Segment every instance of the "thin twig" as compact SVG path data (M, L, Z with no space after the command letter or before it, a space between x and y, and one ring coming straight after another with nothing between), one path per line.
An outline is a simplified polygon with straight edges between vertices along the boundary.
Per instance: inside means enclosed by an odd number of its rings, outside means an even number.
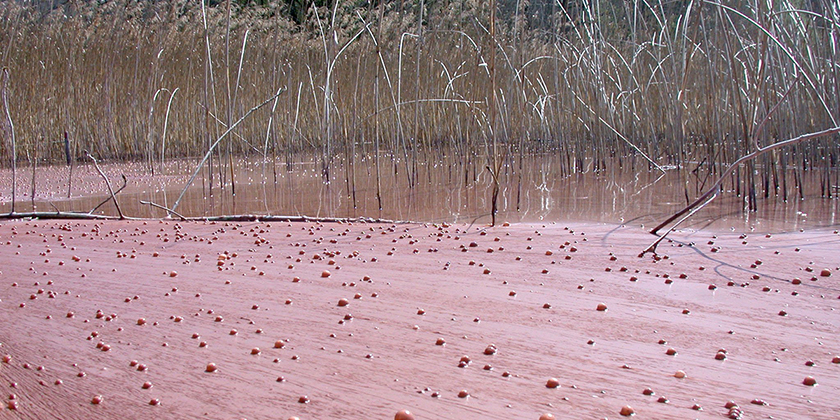
M171 209L153 202L141 200L140 199L140 203L145 205L149 205L166 211L170 214L173 214L180 218L183 222L187 220L187 218Z
M117 199L110 182L108 178L101 169L98 164L96 159L86 150L84 150L85 155L93 162L95 168L98 172L104 179L112 199L118 212L119 218L121 220L126 219L123 215ZM90 212L88 213L92 213L95 209Z
M121 175L122 178L124 183L123 184L119 189L114 192L114 195L119 194L122 190L126 188L127 184L127 179L125 175ZM96 211L100 207L106 203L111 200L110 196L109 198L107 198L101 202L88 213L92 213Z
M655 255L656 248L667 236L671 232L675 231L677 227L683 222L692 216L714 200L717 196L717 189L716 193L709 197L707 201L693 209L686 215L681 219L674 224L666 233L662 235L642 252L639 256L640 258L649 252L653 252Z
M743 156L734 162L718 179L708 190L693 202L658 225L650 231L651 234L658 235L658 231L686 213L707 199L716 197L718 190L725 179L738 167L743 163L758 157L766 153L786 146L793 145L817 138L840 133L840 126L829 129L806 134L790 139L774 143Z
M286 90L284 86L278 89L276 94L252 108L233 124L231 124L228 128L208 149L203 159L200 161L191 177L184 187L178 198L172 207L171 211L174 213L186 193L187 189L191 186L203 166L211 155L213 151L224 138L243 121L254 112L272 101Z

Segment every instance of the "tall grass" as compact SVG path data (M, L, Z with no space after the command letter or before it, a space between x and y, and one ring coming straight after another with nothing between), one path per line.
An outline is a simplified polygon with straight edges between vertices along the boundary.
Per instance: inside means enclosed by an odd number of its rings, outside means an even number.
M307 21L298 28L277 13L277 3L264 8L208 7L197 0L165 2L70 2L47 13L15 1L1 2L0 65L10 68L9 107L17 135L17 153L57 163L65 156L60 134L68 131L72 156L79 158L83 149L101 158L145 161L150 171L163 158L207 156L206 185L232 183L225 171L233 155L317 160L326 176L339 155L348 163L345 181L352 195L354 158L376 159L375 177L407 177L411 186L423 182L418 166L436 164L444 155L456 157L458 175L467 186L488 170L502 183L517 179L526 154L552 154L565 174L628 165L641 170L678 168L689 201L736 159L761 145L836 126L840 117L840 11L835 2L763 1L590 1L568 11L560 1L542 8L544 26L535 27L521 2L500 2L513 10L498 16L481 2L455 0L448 2L383 3L377 8L337 0L332 10L309 8ZM794 198L803 171L822 171L822 196L831 197L840 181L837 164L840 148L837 135L770 153L736 171L723 187L744 196L751 209L760 197ZM223 148L209 147L239 117L284 86L289 89L273 107L261 107L232 130ZM12 162L10 142L4 139L0 153L5 162ZM231 59L230 49L242 39L239 59Z

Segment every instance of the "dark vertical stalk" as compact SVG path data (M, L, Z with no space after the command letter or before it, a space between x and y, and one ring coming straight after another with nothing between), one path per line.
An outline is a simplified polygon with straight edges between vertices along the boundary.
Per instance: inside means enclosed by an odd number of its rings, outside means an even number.
M33 152L34 156L30 157L28 151L26 156L30 159L31 173L31 183L30 198L32 210L34 212L36 208L35 203L36 186L35 181L36 177L37 157L37 148L33 146Z
M65 129L64 134L64 138L65 154L67 162L69 169L68 181L67 198L70 198L71 194L72 181L73 165L73 160L71 156L70 147L70 143L68 133Z
M780 169L782 180L782 189L783 201L786 203L788 200L788 196L787 173L788 171L787 166L787 153L780 153Z

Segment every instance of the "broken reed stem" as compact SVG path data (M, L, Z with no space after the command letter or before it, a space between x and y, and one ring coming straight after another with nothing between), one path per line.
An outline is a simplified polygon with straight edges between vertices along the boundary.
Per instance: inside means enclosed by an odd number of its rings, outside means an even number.
M742 164L752 160L771 151L784 147L800 143L822 137L840 133L840 126L829 129L806 134L790 139L778 142L759 149L741 157L737 160L724 171L713 185L703 194L683 209L674 214L651 230L650 233L657 236L660 230L704 201L708 199L716 197L718 190L725 179L736 169Z
M162 137L161 145L160 164L160 171L163 171L163 168L165 160L166 138L168 124L171 106L175 96L179 90L177 87L175 90L171 92L170 97L168 102L165 116Z
M141 204L148 205L164 210L168 212L167 217L167 218L171 217L169 215L173 214L180 218L183 222L187 220L187 218L171 209L153 202L141 200L140 201Z
M272 101L285 91L285 86L278 89L276 94L256 106L252 108L233 124L231 124L223 134L210 146L202 160L200 161L191 177L184 187L178 198L172 207L171 212L175 211L186 193L187 189L191 186L197 176L200 172L203 166L209 158L214 150L223 139L243 121L254 112Z
M15 214L16 190L16 142L14 125L10 114L7 97L8 84L10 76L8 68L4 67L3 72L2 100L8 125L10 128L12 163L12 184L11 199L12 197L10 214Z
M127 184L127 179L125 175L121 175L121 176L123 180L123 184L119 189L114 192L114 195L119 194L122 190L126 188ZM112 199L110 198L111 197L107 198L101 202L91 210L90 209L89 213L93 213L103 205Z
M653 252L655 255L656 248L667 236L671 232L675 231L677 227L686 220L702 209L707 205L713 201L718 195L717 190L713 190L715 191L705 202L693 209L667 230L669 231L662 235L655 241L646 248L638 257L642 257L649 252Z
M117 199L110 182L108 178L101 169L98 164L96 159L86 150L84 152L87 157L92 161L98 173L102 176L105 181L111 197L110 199L112 199L118 212L119 218L121 220L125 219L124 215L123 215ZM88 212L92 213L95 209Z

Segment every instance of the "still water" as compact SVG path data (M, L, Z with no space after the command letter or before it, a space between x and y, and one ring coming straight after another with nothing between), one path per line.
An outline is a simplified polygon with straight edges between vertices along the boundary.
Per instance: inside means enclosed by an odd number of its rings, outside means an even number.
M218 167L214 168L212 195L208 170L201 171L176 210L186 216L204 216L242 214L354 218L358 217L429 222L460 222L486 224L490 222L492 176L483 163L472 165L452 160L418 165L416 181L411 188L406 165L390 158L381 159L378 178L374 158L332 161L329 182L325 182L320 163L313 160L271 163L255 158L234 163L232 186L229 167L220 175ZM616 166L595 172L586 164L573 172L552 156L531 156L516 160L502 170L498 221L519 222L577 221L622 223L652 227L687 204L686 194L692 198L700 194L703 178L684 170L648 171L644 164ZM772 194L765 199L760 191L757 211L749 212L744 198L736 195L730 182L716 200L683 224L681 228L700 229L707 227L733 229L740 231L784 231L822 226L837 226L838 199L820 197L818 172L813 171L802 174L805 200L800 200L790 181L788 202ZM138 164L118 164L102 166L116 188L123 184L118 175L126 174L129 186L118 195L122 210L128 216L157 218L165 216L164 211L139 203L144 199L171 208L197 163L191 160L176 160L157 170L153 176ZM105 184L90 164L75 168L73 181L75 189L69 200L66 195L67 168L47 167L35 169L37 211L89 211L108 196ZM22 168L18 177L17 212L32 210L31 198L27 196L30 175ZM117 214L111 202L97 209L96 213ZM9 211L9 191L4 191L0 211ZM8 170L1 175L3 185L10 186ZM223 189L218 184L222 175L225 179Z

